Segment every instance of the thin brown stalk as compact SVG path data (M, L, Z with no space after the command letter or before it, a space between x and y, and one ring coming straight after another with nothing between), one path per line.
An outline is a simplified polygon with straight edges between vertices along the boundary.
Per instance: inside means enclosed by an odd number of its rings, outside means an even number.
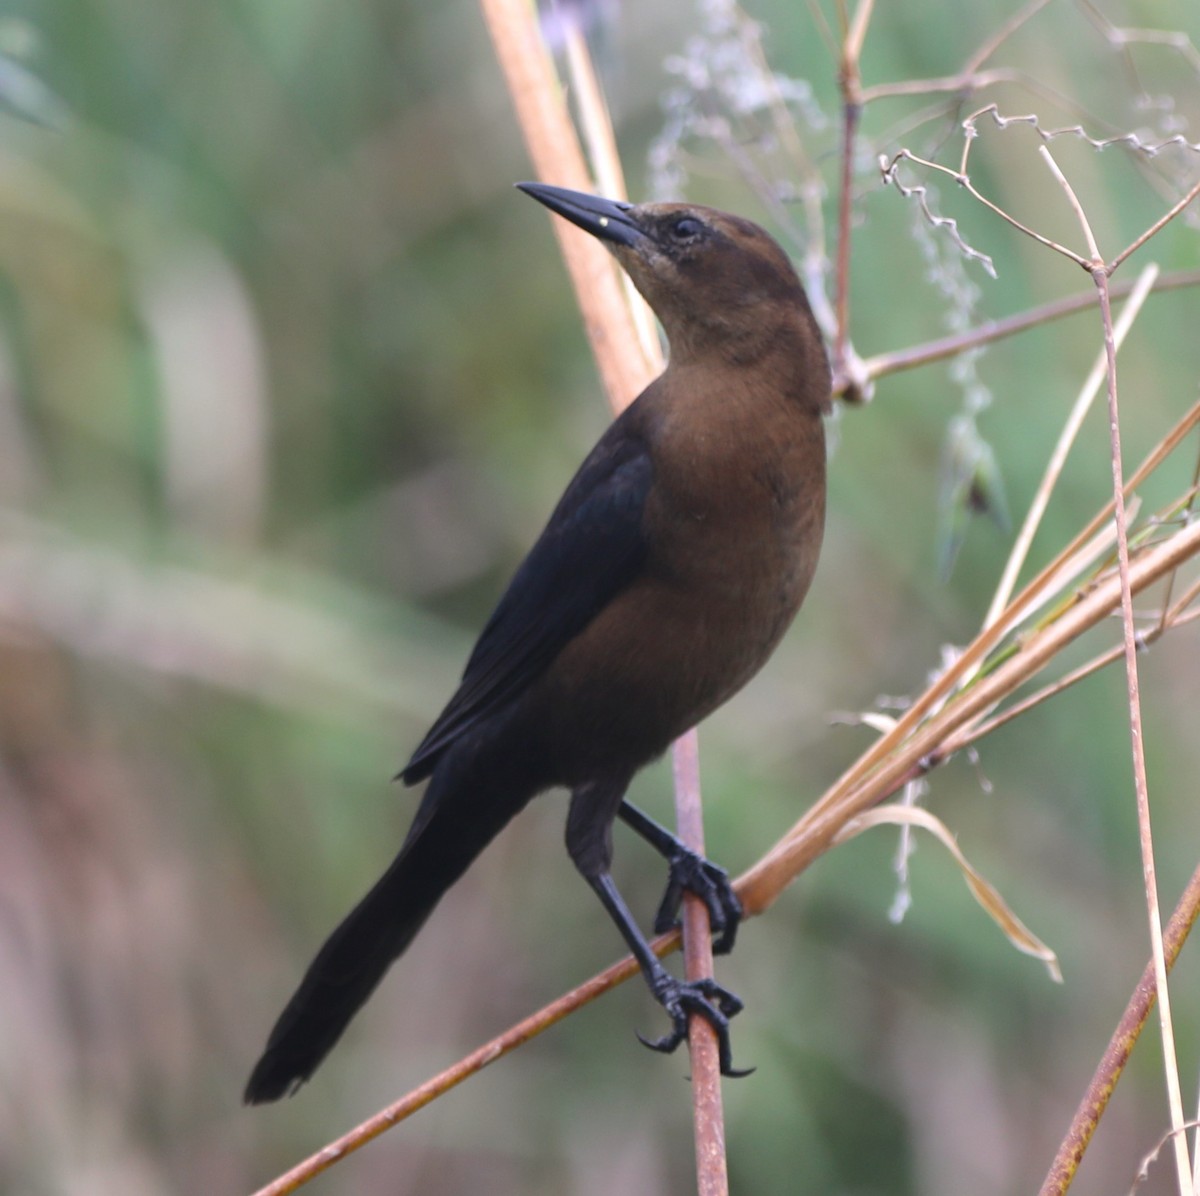
M480 0L491 39L514 104L536 175L545 181L582 190L591 188L591 179L550 58L539 34L533 9L521 0ZM636 341L628 306L624 302L614 263L600 243L553 217L552 224L580 304L584 325L606 391L616 406L624 406L649 382L652 372L639 355L624 348Z
M715 1029L705 1018L693 1014L689 1024L688 1043L691 1066L694 1142L698 1196L728 1196L729 1188L727 1169L718 1039ZM704 853L704 841L697 732L693 729L674 744L673 761L677 831L682 841L699 854ZM704 902L693 894L685 893L682 913L685 975L689 981L713 977L713 960L709 915Z
M1039 1196L1064 1196L1073 1181L1080 1163L1154 1004L1159 990L1156 961L1152 958L1147 964L1091 1079L1040 1189ZM1167 969L1172 968L1200 912L1200 867L1196 868L1175 909L1163 935L1164 959Z
M979 645L993 642L996 625L981 633L956 665L921 695L890 731L859 759L797 822L772 850L738 879L736 888L748 913L763 912L805 867L826 849L844 821L893 793L949 734L991 708L1038 672L1075 638L1119 608L1121 599L1119 577L1111 576L1102 580L1046 627L1030 634L1017 653L938 710L953 682L946 679L962 677L961 660L973 661L984 651ZM1169 573L1181 563L1200 552L1200 526L1197 522L1140 554L1130 565L1129 584L1135 594Z
M1106 267L1082 203L1045 144L1038 151L1056 178L1080 224L1091 257L1087 267L1097 288L1104 337L1111 460L1114 496L1114 520L1117 536L1117 551L1134 784L1147 909L1158 996L1165 1078L1173 1135L1172 1141L1180 1196L1187 1196L1191 1189L1191 1163L1187 1140L1183 1131L1184 1117L1164 954L1144 749L1137 656L1138 640L1134 618L1120 433L1116 341L1108 286L1110 267Z
M835 324L832 352L833 373L839 380L839 392L847 401L860 402L866 397L860 385L860 368L851 362L849 323L850 317L850 268L854 190L854 166L858 129L863 109L861 89L860 59L875 0L860 0L852 18L847 22L844 7L840 8L844 33L839 62L838 80L842 98L843 120L837 238L835 265Z
M1186 1135L1182 1131L1184 1116L1167 980L1150 816L1141 715L1137 657L1138 643L1134 620L1129 553L1125 519L1116 366L1116 351L1107 282L1108 272L1102 267L1093 272L1099 294L1108 366L1108 401L1118 555L1121 603L1135 789L1144 879L1164 1055L1164 1067L1180 1196L1187 1196L1191 1189L1191 1163ZM1096 245L1081 209L1079 210L1091 247Z
M286 1196L345 1157L359 1149L484 1068L544 1031L576 1010L637 973L637 964L630 956L515 1025L335 1140L256 1192L253 1196ZM676 934L662 937L653 944L660 954L667 954L679 942Z
M995 622L1007 604L1025 559L1078 433L1105 376L1107 357L1102 349L1079 394L1064 425L1007 560L997 589L984 621L985 626ZM1150 264L1139 277L1135 289L1122 312L1114 334L1115 347L1119 349L1142 306L1158 274L1158 265Z
M945 337L906 349L874 355L864 360L863 364L867 377L871 380L954 357L969 349L988 344L1045 323L1092 308L1096 302L1094 291L1089 291L1054 301L1005 318L989 322L967 332ZM1174 272L1160 276L1150 290L1154 294L1181 288L1200 286L1200 270ZM1135 283L1126 283L1110 287L1113 300L1124 298L1132 292Z
M1184 210L1200 193L1200 180L1191 189L1158 220L1141 234L1128 246L1113 258L1106 269L1110 276L1126 258L1134 252Z
M1018 717L1090 676L1101 669L1124 657L1123 643L1102 653L1055 681L1005 709L1001 713L951 735L929 759L930 767L939 763L988 735ZM1200 595L1200 581L1196 581L1173 606L1164 608L1155 626L1138 637L1139 648L1143 650L1153 645L1165 632L1185 625L1200 617L1200 610L1187 611L1187 607Z

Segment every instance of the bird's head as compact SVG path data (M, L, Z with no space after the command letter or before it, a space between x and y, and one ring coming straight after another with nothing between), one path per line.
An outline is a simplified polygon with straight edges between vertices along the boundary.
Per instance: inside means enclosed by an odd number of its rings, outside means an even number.
M632 204L542 184L520 183L518 188L607 244L662 322L675 357L705 351L740 356L753 355L783 328L793 329L824 359L824 351L802 285L786 253L766 231L747 219L700 205L681 203Z

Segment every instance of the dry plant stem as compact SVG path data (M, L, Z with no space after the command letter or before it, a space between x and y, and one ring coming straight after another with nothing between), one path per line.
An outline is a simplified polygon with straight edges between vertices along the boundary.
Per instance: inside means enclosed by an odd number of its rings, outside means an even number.
M1116 343L1108 285L1111 267L1105 265L1084 208L1045 144L1037 150L1059 183L1081 226L1091 259L1084 264L1097 288L1104 337L1110 440L1118 566L1134 782L1147 909L1157 988L1165 1075L1179 1194L1185 1196L1192 1190L1190 1157L1184 1129L1184 1117L1163 946L1144 751L1137 655L1138 643L1134 618L1124 492L1117 383ZM1164 218L1134 244L1141 244L1166 222ZM1183 209L1179 204L1168 217Z
M694 1142L699 1196L729 1196L719 1059L719 1045L715 1030L706 1019L693 1013L689 1024L688 1045L690 1057L693 1100ZM673 771L678 835L691 849L703 855L704 844L697 732L693 729L674 744ZM682 912L685 975L690 981L713 976L713 960L708 912L702 900L686 892Z
M1032 709L1123 657L1124 647L1123 643L1095 657L1054 682L1007 708L1001 713L951 735L926 761L928 770ZM1187 615L1177 614L1160 623L1151 631L1140 637L1139 643L1143 647L1149 646L1168 630L1200 618L1200 611L1194 611ZM1188 601L1193 600L1200 589L1200 584L1190 591Z
M833 371L840 378L848 377L847 362L849 311L850 261L854 164L857 128L862 114L860 56L873 6L873 0L860 0L844 38L839 69L839 82L843 103L843 131L836 267L836 289L835 306L836 324L833 349Z
M1015 72L1004 70L986 73L981 71L983 65L1001 45L1035 14L1049 4L1051 0L1032 0L1024 9L1015 14L979 47L956 75L943 78L880 85L863 91L862 98L865 105L879 98L935 92L957 92L970 93L997 81L1010 81L1014 76Z
M1135 1044L1155 1002L1158 986L1155 960L1147 964L1097 1067L1041 1187L1039 1196L1063 1196L1072 1183L1080 1163ZM1164 934L1164 952L1166 967L1172 968L1200 912L1200 866L1192 876L1171 917Z
M255 1193L254 1196L281 1196L295 1191L305 1183L493 1062L512 1051L579 1008L637 973L637 965L631 958L627 958L519 1023L379 1112ZM666 954L678 941L678 934L658 939L653 945L660 954Z
M627 199L626 186L609 111L584 38L578 24L568 20L566 42L568 64L589 159L600 193L615 199ZM656 372L662 369L663 358L652 311L623 271L618 276L628 309L635 325L640 349L649 371Z
M1164 1067L1180 1196L1186 1196L1192 1189L1188 1143L1183 1128L1185 1122L1172 1023L1154 857L1139 694L1136 629L1134 623L1127 532L1125 523L1116 368L1116 351L1108 289L1108 271L1101 263L1092 272L1099 294L1108 364L1108 399L1119 570L1132 751L1143 870L1163 1044ZM1087 221L1080 209L1080 217L1087 230ZM1089 245L1096 245L1088 229Z
M1140 235L1108 264L1107 271L1109 275L1128 257L1184 210L1200 193L1200 181L1198 181L1185 196L1181 199L1158 220Z
M535 13L526 0L481 0L481 5L498 60L503 71L537 177L555 184L588 191L592 185L582 152L567 113L561 87L536 26ZM551 220L579 301L586 331L607 393L623 405L628 402L650 381L650 372L639 356L625 350L636 339L628 307L624 304L614 262L600 243L557 219Z
M1000 641L1003 635L1037 602L1063 563L1088 541L1111 515L1113 507L1111 501L1025 587L998 621L982 631L953 664L901 715L890 731L873 744L771 850L741 880L753 889L753 912L761 912L805 865L828 846L828 837L809 845L807 837L813 833L812 821L817 812L836 807L892 755L899 752L921 723ZM1200 402L1196 403L1156 447L1126 483L1125 492L1130 492L1155 470L1200 421ZM1152 572L1149 581L1169 572L1200 549L1200 539L1192 528L1159 548L1163 555L1139 561L1138 578ZM847 818L871 803L867 801L846 811ZM1115 597L1110 607L1095 616L1095 622L1118 603ZM1025 679L1018 678L997 700ZM1058 646L1080 633L1072 630ZM885 790L875 800L887 796L892 790ZM985 703L972 716L988 709ZM747 901L749 891L738 893ZM917 756L909 767L924 757Z
M1044 475L1015 541L984 623L985 628L996 621L1008 602L1020 571L1071 448L1106 374L1107 358L1102 350L1074 404L1053 451ZM1158 275L1158 265L1151 264L1143 270L1115 328L1114 345L1118 350Z
M1096 302L1094 291L1090 291L1051 302L1012 316L989 322L967 332L939 339L908 349L874 355L864 360L863 365L867 377L871 380L953 357L968 349L991 343L1052 320L1093 308ZM1155 294L1170 290L1200 285L1200 271L1182 271L1160 276L1150 290ZM1135 284L1111 286L1110 295L1115 301L1131 294Z
M1073 640L1121 606L1120 578L1111 576L1103 580L1052 623L1028 636L1019 652L931 715L954 681L981 654L980 644L994 643L996 625L981 634L955 665L925 692L886 735L876 742L798 821L782 840L735 883L748 915L760 913L769 906L798 873L827 848L833 836L846 820L892 793L921 766L950 734L973 721L1034 675ZM1194 523L1141 555L1129 566L1130 591L1138 592L1178 567L1180 563L1200 553L1200 523Z

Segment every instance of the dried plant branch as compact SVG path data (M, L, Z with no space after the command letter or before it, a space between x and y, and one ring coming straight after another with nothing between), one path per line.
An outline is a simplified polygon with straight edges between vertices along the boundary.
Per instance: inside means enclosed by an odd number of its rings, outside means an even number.
M1067 1133L1062 1141L1040 1190L1039 1196L1062 1196L1070 1187L1083 1156L1155 1002L1159 990L1156 961L1148 962L1081 1100ZM1170 919L1163 936L1165 965L1172 968L1200 912L1200 866L1194 872Z
M991 263L991 257L974 249L961 238L957 231L957 222L950 218L937 216L931 212L925 199L925 190L922 186L907 187L899 182L898 169L901 162L907 161L948 177L974 198L978 202L1010 225L1039 243L1086 267L1087 260L1073 251L1021 222L978 190L962 167L955 169L919 156L906 149L901 149L889 159L881 160L881 168L884 182L894 185L906 197L915 195L920 199L923 210L934 227L948 228L956 244L965 255L985 263ZM988 272L995 274L993 265Z
M567 58L587 151L599 192L614 198L627 198L627 190L610 114L582 32L576 21L566 20ZM619 272L619 279L627 307L636 329L639 349L650 373L658 372L663 367L663 355L652 311L624 272ZM615 397L609 392L615 411L633 395Z
M862 113L860 58L873 8L873 0L859 0L854 16L846 29L839 62L838 81L842 96L843 120L836 256L834 309L836 319L832 355L833 374L846 381L842 394L850 401L862 401L865 397L856 385L855 372L849 366L849 298L854 190L853 182L857 132Z
M1088 247L1090 261L1095 265L1102 264L1103 259L1086 214L1074 190L1054 159L1047 145L1043 144L1037 151L1047 165L1062 189L1080 224Z
M480 0L498 61L502 67L536 175L561 185L587 191L592 184L580 146L568 116L559 83L528 6L517 0ZM624 346L638 342L612 259L600 243L557 220L551 222L581 306L585 328L606 392L619 407L627 404L651 379L653 370L638 354L627 352Z
M1064 136L1076 137L1098 150L1120 144L1146 158L1153 158L1168 147L1177 147L1200 153L1200 143L1192 143L1179 134L1156 142L1148 142L1135 133L1123 133L1104 138L1093 138L1079 125L1044 130L1036 113L1005 117L994 102L971 114L962 121L964 140L958 168L953 168L921 157L904 148L880 162L884 182L894 184L905 197L916 197L926 218L934 227L946 229L963 253L990 266L990 258L969 246L958 233L956 221L934 214L929 206L924 186L904 186L897 177L900 163L907 160L926 169L948 176L983 206L1028 237L1068 258L1087 270L1104 261L1096 246L1089 242L1090 258L1080 255L1022 222L979 191L972 182L968 168L972 148L979 135L978 122L987 115L1001 131L1015 125L1029 126L1043 142L1040 151L1060 182L1089 236L1089 231L1077 199L1048 152L1047 146L1051 141ZM1107 273L1111 274L1124 260L1181 213L1200 192L1200 182L1196 182L1166 213L1140 234L1107 265Z
M1021 528L1015 540L991 605L984 620L985 627L996 620L1008 602L1020 571L1060 475L1068 454L1105 376L1106 356L1102 349L1076 400L1065 423ZM1143 271L1122 313L1114 334L1115 345L1119 349L1158 276L1158 267L1152 264Z
M948 693L969 667L997 642L996 629L1008 621L1004 620L983 631L963 653L959 660L917 698L888 734L883 736L807 811L773 849L737 880L738 891L748 912L762 913L806 866L825 850L844 821L893 793L903 781L924 770L924 763L948 735L993 707L1006 695L1034 676L1069 643L1119 608L1121 600L1120 578L1109 575L1046 626L1029 634L1005 662L947 702ZM1141 552L1131 564L1128 583L1135 594L1200 552L1200 523L1176 532L1166 540ZM1023 609L1028 600L1024 593L1012 605Z
M688 1036L693 1098L693 1130L698 1196L727 1196L729 1190L719 1058L719 1042L715 1028L702 1016L691 1017ZM704 841L697 732L693 729L679 740L673 747L673 776L676 798L677 831L682 841L699 854L704 855ZM709 915L703 901L691 894L686 894L682 912L685 976L689 981L712 977L714 973Z
M1124 260L1181 213L1200 193L1200 180L1191 189L1157 221L1144 231L1128 246L1114 257L1107 267L1110 276Z
M637 973L636 961L629 957L523 1020L335 1140L256 1192L253 1196L286 1196L465 1080L558 1022L574 1011ZM663 956L678 945L678 933L655 941L651 946Z
M1093 290L1047 303L1020 313L984 324L967 332L945 337L906 349L874 355L863 360L864 371L871 380L954 357L966 350L988 344L1053 320L1094 308L1096 300ZM1200 269L1160 275L1151 288L1151 293L1156 294L1175 289L1200 286ZM1113 285L1110 293L1114 300L1131 295L1135 283Z
M949 736L927 762L933 767L1046 701L1107 666L1123 658L1124 644L1109 649L1055 681L1007 708L1003 712ZM1200 618L1200 609L1188 611L1187 607L1200 596L1200 581L1197 581L1174 606L1164 609L1154 627L1139 635L1138 642L1141 650L1153 645L1167 630L1175 629Z
M1183 1131L1184 1117L1165 960L1150 817L1148 786L1146 774L1137 660L1138 643L1134 621L1128 540L1125 518L1115 347L1107 271L1100 267L1093 272L1099 294L1107 360L1108 403L1120 587L1134 780L1147 908L1153 954L1164 1057L1164 1067L1180 1196L1188 1196L1191 1189L1191 1163L1186 1135ZM1083 208L1078 209L1090 246L1096 248Z

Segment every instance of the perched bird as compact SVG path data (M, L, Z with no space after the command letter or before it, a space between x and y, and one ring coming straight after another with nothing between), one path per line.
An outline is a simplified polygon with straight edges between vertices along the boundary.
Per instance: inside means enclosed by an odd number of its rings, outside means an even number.
M611 916L672 1023L672 1032L647 1045L669 1052L686 1038L689 1013L702 1014L719 1033L722 1071L732 1075L727 1023L742 1003L713 981L681 981L663 968L629 912L610 875L613 823L619 816L668 860L669 880L655 930L674 924L683 890L695 891L708 905L718 950L731 948L741 909L724 872L693 852L623 799L633 775L742 687L768 659L802 603L813 576L822 539L826 488L823 416L830 408L831 378L823 343L799 279L785 253L764 230L747 220L702 206L676 203L635 205L529 182L520 189L607 244L656 313L669 341L669 367L615 420L585 459L480 635L458 688L400 775L406 784L429 781L409 832L389 869L324 944L273 1030L244 1093L250 1104L278 1099L309 1078L396 958L406 950L436 905L490 841L536 795L557 786L569 789L566 849Z

